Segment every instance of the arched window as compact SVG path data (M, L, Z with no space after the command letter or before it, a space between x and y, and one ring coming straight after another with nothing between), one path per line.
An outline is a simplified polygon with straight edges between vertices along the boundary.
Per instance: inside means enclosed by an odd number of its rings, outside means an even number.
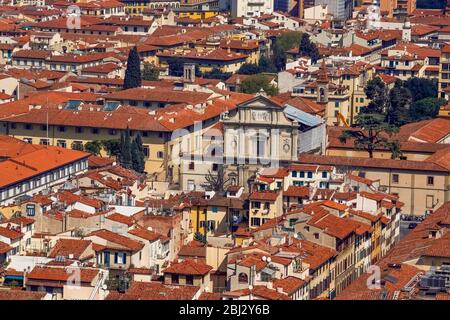
M238 281L239 283L243 283L247 284L248 282L248 275L245 273L240 273L238 276Z

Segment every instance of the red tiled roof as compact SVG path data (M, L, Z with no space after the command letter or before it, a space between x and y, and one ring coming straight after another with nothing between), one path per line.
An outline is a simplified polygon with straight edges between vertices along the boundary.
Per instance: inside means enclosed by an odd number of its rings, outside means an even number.
M161 271L164 273L170 273L188 275L198 275L203 276L210 272L212 269L212 267L204 263L195 261L190 259L186 259L181 262L177 263L173 263L171 266Z
M357 176L350 174L349 173L348 178L351 180L361 183L368 185L366 186L371 186L373 183L373 181L369 179Z
M251 193L249 197L249 200L260 200L275 201L279 195L278 192L270 191L255 191Z
M135 282L133 281L126 293L122 294L114 292L109 294L106 300L193 300L196 295L199 291L201 287L193 286L182 286L168 285L158 282Z
M64 148L47 146L46 148L41 148L33 152L21 155L2 162L0 162L0 171L2 174L0 177L0 186L3 187L25 180L29 179L46 171L61 167L65 165L88 157L88 154L84 152Z
M23 233L13 230L4 227L0 227L0 236L11 239L11 240L15 240L20 238L23 237Z
M3 254L7 253L13 249L12 247L5 243L0 241L0 253ZM0 291L1 293L1 289Z
M304 186L289 186L287 190L283 191L283 196L296 197L309 197L309 188Z
M162 235L158 233L145 229L144 229L140 227L136 227L128 231L128 233L143 239L147 240L151 242L155 241L161 238Z
M94 208L99 209L102 207L102 201L93 198L89 198L85 196L77 195L73 193L66 191L62 191L57 194L59 201L66 203L66 205L75 204L73 203L79 202L86 205Z
M47 292L34 292L21 290L9 289L4 289L0 290L0 300L41 300L45 297L46 293Z
M100 229L102 230L95 231L86 236L87 237L96 236L106 240L109 242L113 243L132 251L136 251L141 250L144 246L144 244L140 242L119 234L104 229ZM106 247L115 247L108 244L107 243Z
M312 155L302 153L299 157L299 162L304 163L325 164L327 165L355 167L388 168L400 170L428 171L443 172L448 172L448 170L441 166L430 162L424 161L401 160L355 157L333 156Z
M49 255L50 258L55 258L58 256L62 256L68 258L72 254L74 259L79 259L81 255L85 252L92 242L90 240L72 239L59 239L56 243Z
M273 281L273 285L275 289L281 288L285 294L286 293L287 295L291 295L293 294L306 284L307 282L299 278L292 276L291 276L281 279L274 279Z
M64 282L68 281L72 274L65 269L67 268L59 267L35 267L31 272L27 274L27 282L30 281L43 280ZM100 270L96 269L79 268L80 281L86 283L91 283L98 274Z
M118 213L114 213L107 216L106 219L120 223L125 224L129 227L133 225L134 223L134 219L131 217L126 216Z
M225 292L224 291L223 296L233 297L246 296L251 295L259 297L266 300L290 300L290 298L286 295L282 293L277 292L276 290L270 289L265 286L259 285L255 285L252 290L248 289L245 289Z
M35 223L35 221L34 219L23 216L18 216L20 217L14 217L7 221L10 223L12 223L20 226L21 225L26 226Z

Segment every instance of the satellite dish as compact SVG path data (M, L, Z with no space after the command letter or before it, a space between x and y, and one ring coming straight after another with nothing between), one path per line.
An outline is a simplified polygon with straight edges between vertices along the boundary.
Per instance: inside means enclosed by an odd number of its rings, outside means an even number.
M296 239L298 239L298 234L296 232L294 235L295 240Z
M107 290L107 286L105 283L102 287L103 290Z
M249 290L253 290L253 286L251 285L249 285Z
M264 255L262 258L263 261L266 261L267 259L266 255L265 257Z
M269 257L267 257L267 262L271 262L271 258Z

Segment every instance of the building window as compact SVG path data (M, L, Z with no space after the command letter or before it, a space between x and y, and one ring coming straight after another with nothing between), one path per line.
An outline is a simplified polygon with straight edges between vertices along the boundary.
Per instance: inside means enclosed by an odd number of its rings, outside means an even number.
M394 174L393 173L392 178L393 183L399 183L399 176L398 174Z
M157 154L157 158L162 159L164 157L164 153L162 151L158 151Z
M82 133L83 132L83 128L81 127L76 127L75 130L76 133Z
M35 216L35 205L33 204L29 204L26 206L26 210L27 216Z
M115 129L109 129L109 135L116 135L117 134L117 130Z
M432 176L428 176L427 179L427 185L432 186L434 185L434 177Z
M186 275L186 285L193 285L194 283L194 277L191 275Z
M40 142L38 142L42 145L49 145L49 139L40 139Z
M188 179L187 184L188 191L194 191L195 189L195 185L194 180L189 180Z
M178 274L172 274L171 277L171 283L174 284L178 284L179 282L179 278Z
M195 166L194 162L190 162L189 165L189 170L195 170Z
M59 126L58 129L59 132L65 132L65 127L63 126Z
M329 174L325 171L323 172L322 173L322 178L327 178L327 174Z
M434 207L434 196L432 195L427 195L426 198L426 206L429 210L430 209Z
M72 144L72 149L77 150L83 150L83 145L82 141L74 141Z
M251 226L260 226L261 224L261 219L259 218L254 218L256 217L252 218L251 219Z
M24 125L24 128L27 130L31 130L32 129L32 125L27 123L27 124Z
M67 147L66 142L65 140L57 140L57 146L60 147L65 148Z
M91 129L92 133L93 134L99 134L99 129L97 128L93 128Z
M308 172L307 176L310 180L313 176L313 173L312 172Z
M126 264L127 254L123 252L116 252L114 255L114 263L117 264Z
M212 171L213 171L217 172L218 170L218 164L213 164L212 167Z
M248 276L247 274L242 272L242 274L241 272L238 276L238 282L241 283L248 284Z
M23 141L27 143L32 144L32 138L23 138Z
M144 156L147 158L149 157L149 152L150 154L149 148L148 146L144 146L143 149Z
M292 177L297 177L297 171L292 171Z

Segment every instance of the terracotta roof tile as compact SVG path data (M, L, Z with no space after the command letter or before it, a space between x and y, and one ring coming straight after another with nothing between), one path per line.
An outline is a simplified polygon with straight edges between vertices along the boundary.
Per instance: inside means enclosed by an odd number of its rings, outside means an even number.
M170 273L188 275L198 275L203 276L210 272L212 269L212 267L204 263L195 261L190 259L186 259L181 262L177 263L173 263L167 268L161 271L164 273Z

